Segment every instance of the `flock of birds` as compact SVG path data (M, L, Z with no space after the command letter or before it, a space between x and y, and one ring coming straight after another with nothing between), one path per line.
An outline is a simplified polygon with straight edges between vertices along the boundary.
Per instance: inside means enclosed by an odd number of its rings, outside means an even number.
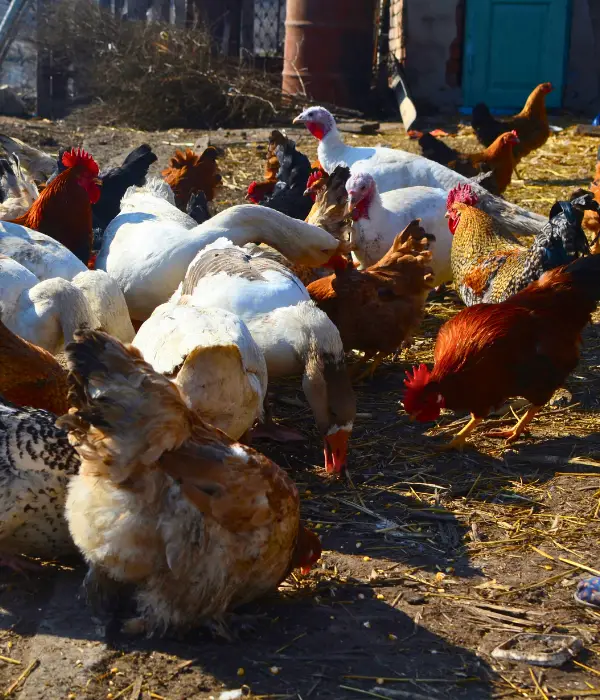
M479 137L487 148L480 154L451 153L430 134L420 136L426 157L388 148L358 148L345 145L330 112L311 106L296 118L319 142L317 163L310 163L289 138L274 130L267 151L265 181L249 185L246 203L212 215L211 204L221 180L216 150L177 152L159 178L146 177L156 157L146 144L134 150L121 166L101 173L93 157L81 149L62 149L57 158L0 135L7 157L0 160L0 531L3 564L22 570L32 564L16 554L52 558L79 550L89 565L84 588L93 604L105 604L124 587L133 587L136 611L124 624L126 632L150 634L204 623L226 635L227 612L276 588L296 567L306 574L321 555L320 539L301 524L297 489L285 471L248 445L256 436L285 441L303 436L274 422L267 398L268 378L299 376L323 443L325 471L336 476L345 470L356 407L352 373L346 365L346 352L363 351L362 374L372 374L383 358L410 345L424 317L426 300L452 282L466 308L446 323L437 337L433 370L423 365L407 373L404 409L419 421L435 421L443 407L471 413L471 420L447 447L462 449L467 437L492 409L512 396L524 396L532 405L514 428L494 434L515 441L578 363L580 335L600 299L600 256L585 234L600 231L598 182L553 205L547 220L501 199L517 161L547 140L546 84L538 87L512 122L491 124L489 112L479 109ZM534 236L526 247L514 235Z

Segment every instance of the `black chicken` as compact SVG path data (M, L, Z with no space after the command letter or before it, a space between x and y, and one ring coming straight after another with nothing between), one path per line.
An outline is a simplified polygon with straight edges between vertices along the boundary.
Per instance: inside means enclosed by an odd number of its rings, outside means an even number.
M303 154L296 150L296 143L290 139L285 139L284 145L278 145L275 150L280 166L277 176L277 181L273 193L262 200L261 205L272 208L294 218L304 220L308 215L312 207L313 201L311 195L305 195L308 179L312 171L309 159Z
M195 220L197 224L201 224L210 218L211 216L208 206L206 195L201 189L191 194L186 207L186 213Z
M114 218L119 214L121 200L127 189L131 186L143 186L150 166L157 160L157 156L153 153L149 144L142 144L131 152L125 159L121 166L108 169L100 173L102 184L101 195L99 201L93 205L93 228L103 231Z

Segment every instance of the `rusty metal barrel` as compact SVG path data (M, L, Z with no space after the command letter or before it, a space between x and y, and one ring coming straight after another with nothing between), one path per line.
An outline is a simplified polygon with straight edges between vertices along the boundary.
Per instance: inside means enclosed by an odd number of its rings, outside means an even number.
M297 95L305 93L316 101L321 101L355 109L364 109L367 100L370 86L374 43L374 29L376 0L287 0L285 25L286 29L282 88L284 92Z

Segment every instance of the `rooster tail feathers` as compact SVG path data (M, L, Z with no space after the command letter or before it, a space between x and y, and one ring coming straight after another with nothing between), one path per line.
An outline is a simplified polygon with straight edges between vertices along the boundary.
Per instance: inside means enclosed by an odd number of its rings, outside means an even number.
M590 253L589 243L582 227L584 212L588 209L597 210L598 206L590 192L578 191L572 195L571 201L557 201L551 209L548 222L535 237L534 247L543 250L545 259L544 268L548 269L569 263L581 255L586 255Z
M164 452L178 447L191 434L190 414L176 386L166 378L156 372L144 361L140 352L131 346L126 346L107 334L99 331L79 330L66 348L69 370L69 400L72 407L69 414L59 419L58 424L69 431L69 438L89 470L99 474L107 474L114 482L121 483L131 476L133 471L156 461Z
M124 167L125 166L135 162L140 162L147 163L148 168L153 163L157 161L157 156L152 150L151 146L147 144L141 144L127 155L123 162Z

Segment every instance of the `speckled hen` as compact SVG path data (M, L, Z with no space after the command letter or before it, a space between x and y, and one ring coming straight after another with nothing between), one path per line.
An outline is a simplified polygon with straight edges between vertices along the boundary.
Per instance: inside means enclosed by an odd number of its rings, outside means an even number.
M21 408L0 399L0 551L0 563L16 569L20 569L18 554L52 558L75 552L63 512L69 478L77 472L80 461L75 451L69 444L66 433L55 426L56 416L46 411L28 408Z

